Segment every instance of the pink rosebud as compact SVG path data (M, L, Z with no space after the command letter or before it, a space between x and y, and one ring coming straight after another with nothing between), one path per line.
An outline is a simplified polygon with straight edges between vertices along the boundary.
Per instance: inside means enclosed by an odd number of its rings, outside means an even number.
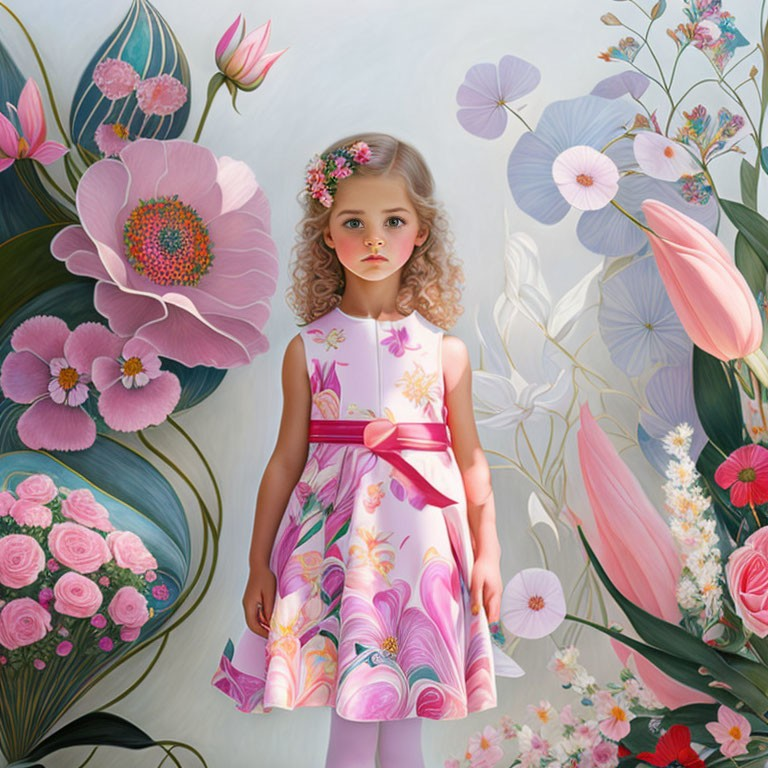
M7 657L0 655L0 665L4 665L7 664Z
M87 618L93 616L102 604L103 596L98 586L90 579L74 571L70 571L61 576L55 584L53 592L56 598L54 608L58 613L78 618Z
M157 568L157 561L146 548L138 535L129 531L116 531L108 534L106 541L116 562L120 567L128 569L137 574L141 574L150 569Z
M153 570L148 570L144 575L146 581L152 583L150 582L154 582L157 578L157 573Z
M11 507L16 500L12 493L8 491L0 492L0 517L4 517L8 515Z
M140 627L132 627L122 626L120 629L120 639L126 642L131 642L135 640L139 637L141 631Z
M25 534L10 534L0 539L0 584L15 589L30 585L36 580L45 563L45 553L35 539Z
M102 651L108 652L112 650L114 646L113 640L108 637L103 637L98 641L98 646Z
M101 92L110 100L116 100L126 97L135 90L140 80L140 75L129 62L108 57L97 64L93 72L93 80Z
M654 234L646 233L654 253L659 270L671 302L686 331L695 344L708 353L724 361L748 357L759 348L762 338L762 323L756 301L748 285L720 240L705 227L674 208L655 200L646 200L641 207Z
M67 656L71 651L74 645L69 641L61 641L56 648L56 654L60 656Z
M737 612L746 628L761 638L768 636L768 591L765 587L768 583L768 527L762 527L748 537L743 546L733 551L728 560L726 568L726 575L729 589Z
M47 569L52 573L57 572L60 568L59 563L55 559L51 558L46 563Z
M58 630L58 634L63 637L67 637L69 636L69 632L65 627L61 626Z
M44 506L36 501L20 498L12 506L9 513L18 524L24 526L45 528L50 527L52 520L52 512L48 507Z
M50 588L43 588L38 595L38 601L44 608L48 609L50 603L53 599L54 595L54 591Z
M104 628L107 624L107 620L105 616L101 614L95 614L91 619L90 624L97 628Z
M48 537L48 543L51 551L55 558L66 566L80 573L89 573L97 570L104 564L113 558L105 540L98 533L76 523L66 522L53 525Z
M46 665L46 664L43 660L39 659L35 659L33 662L33 665L36 669L41 670L45 669Z
M11 650L32 644L44 638L52 627L50 614L36 601L31 598L23 597L8 602L0 613L0 645Z
M113 531L114 527L109 520L109 512L103 505L96 501L92 492L86 488L80 488L72 491L63 501L61 507L62 515L84 526L104 531Z
M16 493L19 499L23 499L36 502L40 504L45 504L53 500L57 495L57 487L51 478L44 474L35 474L28 477L16 486Z
M261 85L269 70L286 49L273 53L265 53L269 41L271 22L267 22L246 36L244 20L238 38L236 36L242 17L238 16L222 37L217 46L215 56L217 66L222 73L241 90L252 91Z
M168 589L165 584L159 584L161 585L153 586L151 592L153 597L158 600L163 601L168 599L170 594Z
M146 598L133 587L122 587L115 594L108 607L108 613L113 622L118 625L124 625L130 628L137 628L146 623L149 618Z
M168 74L161 75L144 80L137 86L136 94L139 107L145 114L163 116L173 114L187 101L187 88L176 78Z
M102 586L106 587L110 587L109 586L111 582L108 576L103 576L98 579L98 583Z

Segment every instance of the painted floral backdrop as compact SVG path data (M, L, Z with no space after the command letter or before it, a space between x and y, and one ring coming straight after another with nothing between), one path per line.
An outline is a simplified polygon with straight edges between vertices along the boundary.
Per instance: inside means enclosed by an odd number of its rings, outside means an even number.
M763 121L768 93L765 3L711 0L595 0L546 19L542 8L521 19L506 5L488 1L471 10L458 5L309 11L298 22L295 7L222 10L200 4L198 20L182 19L179 7L129 0L120 9L61 8L59 34L78 37L77 53L64 62L50 17L0 2L0 197L0 259L5 275L0 333L0 749L10 765L245 765L254 738L267 765L320 764L326 736L323 713L288 713L244 721L209 685L223 639L237 632L254 493L275 436L279 354L294 331L281 300L304 163L318 147L359 127L388 130L420 146L435 170L469 268L465 318L457 328L473 355L475 412L494 472L506 587L496 639L497 668L507 674L497 712L475 716L450 733L426 731L427 757L449 768L521 765L525 768L762 765L768 734L768 503L766 285L768 262ZM471 259L486 235L476 224L483 199L503 211L480 270ZM314 746L305 763L284 736L299 729ZM184 719L168 693L191 679ZM369 57L371 36L384 42L379 62ZM368 66L349 73L349 62L364 51ZM546 28L554 44L543 50L533 42Z

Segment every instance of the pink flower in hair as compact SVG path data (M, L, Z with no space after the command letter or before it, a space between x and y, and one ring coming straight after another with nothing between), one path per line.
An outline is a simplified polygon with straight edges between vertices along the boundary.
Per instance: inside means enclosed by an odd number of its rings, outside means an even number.
M93 80L101 92L110 100L116 100L126 97L135 90L141 79L139 74L129 62L113 58L107 58L100 62L93 71Z
M167 116L177 111L187 101L187 89L179 80L168 74L163 74L144 80L137 86L136 93L139 108L147 115Z

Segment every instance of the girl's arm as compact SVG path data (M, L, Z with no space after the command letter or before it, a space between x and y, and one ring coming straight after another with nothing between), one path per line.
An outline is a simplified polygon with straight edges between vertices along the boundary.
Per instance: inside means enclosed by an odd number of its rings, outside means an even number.
M481 602L484 606L489 622L499 621L502 584L500 569L500 548L496 530L495 511L489 466L479 441L473 411L471 387L471 368L466 346L459 338L446 335L443 339L442 353L445 388L445 401L448 413L447 419L457 463L461 473L467 500L467 516L472 538L475 562L471 577L470 592L473 613L478 613Z
M249 558L250 572L243 599L246 623L251 630L263 636L269 633L258 623L257 604L262 602L264 618L269 623L274 603L276 585L275 576L269 569L269 561L277 530L293 489L298 481L305 464L308 452L308 428L310 416L311 396L302 340L298 334L289 343L285 353L282 372L283 411L276 445L262 477L257 498Z

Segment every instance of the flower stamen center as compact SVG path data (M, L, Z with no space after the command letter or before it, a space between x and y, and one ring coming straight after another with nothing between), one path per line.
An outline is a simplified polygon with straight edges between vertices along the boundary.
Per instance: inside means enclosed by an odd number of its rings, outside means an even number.
M738 478L740 482L754 482L756 478L756 472L754 468L749 467L740 470L738 474Z
M742 737L741 729L737 726L732 726L728 732L729 736L735 740L739 741Z
M125 376L135 376L144 371L145 370L139 357L134 356L128 359L123 363L122 370L122 374Z
M594 184L594 180L592 176L588 174L583 173L577 175L576 179L577 183L585 187L589 187Z
M397 638L393 636L388 636L382 643L382 649L393 655L396 655L398 651L398 643Z
M668 158L672 158L675 154L674 149L670 146L668 146L664 148L663 152L664 156Z
M543 610L545 606L545 602L543 597L538 595L534 595L529 598L528 602L528 606L531 610L536 611Z
M125 125L119 123L115 123L112 125L112 129L116 136L123 140L127 140L129 137L129 132Z
M158 285L171 285L196 286L210 268L213 258L212 245L208 231L196 210L178 200L178 195L157 197L146 201L140 200L138 206L131 212L124 226L124 239L127 259L136 271Z
M61 369L58 375L58 382L62 389L68 391L74 388L77 384L79 379L79 375L76 369L72 367L66 367Z
M615 719L623 722L627 719L625 710L617 705L611 708L611 716Z

